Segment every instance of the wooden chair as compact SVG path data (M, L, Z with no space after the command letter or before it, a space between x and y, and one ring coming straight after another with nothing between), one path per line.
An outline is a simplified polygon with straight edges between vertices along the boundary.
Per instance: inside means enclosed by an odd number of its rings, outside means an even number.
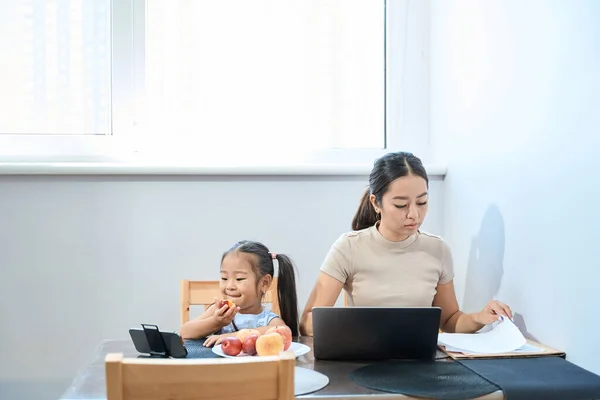
M184 400L209 399L232 400L246 399L267 400L290 400L294 398L295 355L290 352L282 352L279 356L247 357L220 359L159 359L123 358L123 353L111 353L106 356L105 363L107 400L164 400L173 399Z
M182 280L180 289L181 325L190 320L189 310L191 305L204 305L205 309L213 303L215 297L219 300L222 296L219 287L219 281L196 281ZM278 278L275 276L269 289L263 299L263 303L267 304L271 303L271 309L274 313L279 314L280 310L278 302L277 288Z

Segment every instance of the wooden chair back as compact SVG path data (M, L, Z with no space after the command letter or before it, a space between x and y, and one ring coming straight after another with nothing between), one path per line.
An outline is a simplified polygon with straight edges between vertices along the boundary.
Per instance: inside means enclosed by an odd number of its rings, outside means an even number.
M105 361L107 400L164 400L175 399L182 400L203 399L236 400L245 399L268 400L290 400L294 398L294 385L295 355L290 352L282 352L279 356L247 357L220 359L174 359L124 358L122 353L111 353L106 356Z
M220 299L222 296L219 287L219 281L196 281L182 280L180 284L180 304L181 308L180 315L182 325L191 319L189 313L191 305L203 305L206 309L214 302L214 298ZM271 304L271 311L279 315L280 311L277 292L278 278L274 277L269 289L263 298L263 303L267 304Z

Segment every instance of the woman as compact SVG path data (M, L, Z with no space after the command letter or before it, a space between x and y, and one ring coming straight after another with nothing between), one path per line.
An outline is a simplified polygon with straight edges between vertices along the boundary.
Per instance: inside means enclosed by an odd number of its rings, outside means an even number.
M478 313L468 314L460 312L453 285L454 272L450 249L441 238L418 231L428 210L428 177L420 159L410 153L398 152L385 155L376 161L370 175L369 186L352 221L353 231L342 235L332 246L321 267L321 271L304 310L301 323L301 334L312 336L312 307L317 306L333 306L343 288L347 292L349 305L364 306L402 306L407 307L436 306L441 308L440 328L446 332L472 333L506 316L512 319L512 313L509 307L501 302L492 300Z

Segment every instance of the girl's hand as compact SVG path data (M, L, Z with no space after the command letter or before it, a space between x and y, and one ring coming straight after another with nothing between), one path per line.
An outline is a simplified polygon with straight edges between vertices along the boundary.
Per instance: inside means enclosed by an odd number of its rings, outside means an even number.
M238 306L230 308L226 305L220 308L217 308L216 303L217 305L219 300L215 299L214 311L212 316L216 324L221 328L230 324L233 320L235 316L240 309Z
M203 345L205 347L211 347L220 344L226 337L231 336L235 336L235 333L226 333L228 334L213 335L209 336L205 341Z
M476 314L476 322L480 324L487 325L497 321L506 317L512 320L513 316L512 312L509 306L503 303L496 300L491 300L483 309L483 310Z

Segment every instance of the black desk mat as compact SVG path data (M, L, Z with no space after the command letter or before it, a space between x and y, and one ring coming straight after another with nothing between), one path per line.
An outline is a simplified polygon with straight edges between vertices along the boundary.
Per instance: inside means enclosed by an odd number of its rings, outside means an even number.
M520 358L465 360L457 361L471 370L499 386L503 390L506 400L580 400L600 399L600 376L594 374L567 361L560 357L538 357L534 358Z
M203 345L205 338L204 339L192 340L184 340L184 346L186 347L188 354L186 358L222 358L216 354L212 351L212 347L204 347Z
M349 374L350 379L357 385L380 391L403 394L416 397L433 398L444 400L466 400L478 397L501 390L497 386L478 375L459 363L453 362L410 361L394 360L369 365L358 369Z

